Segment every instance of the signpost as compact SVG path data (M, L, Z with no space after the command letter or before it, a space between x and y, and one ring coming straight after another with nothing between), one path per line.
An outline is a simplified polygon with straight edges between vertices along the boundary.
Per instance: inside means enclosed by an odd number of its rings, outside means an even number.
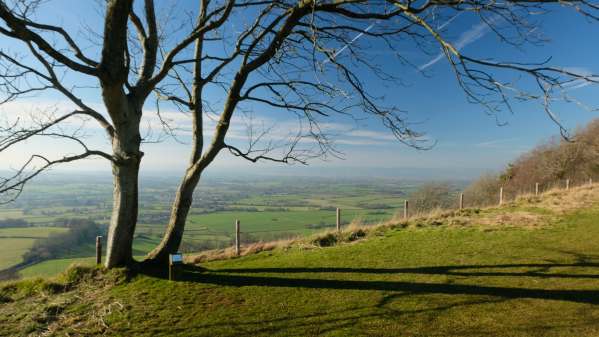
M169 280L172 281L175 279L175 272L183 263L183 257L181 253L177 253L173 254L169 254Z

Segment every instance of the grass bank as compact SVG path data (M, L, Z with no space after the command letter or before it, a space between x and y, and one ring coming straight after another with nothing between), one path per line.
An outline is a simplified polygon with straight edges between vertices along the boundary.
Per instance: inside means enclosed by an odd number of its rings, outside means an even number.
M188 267L179 280L171 283L160 273L147 275L115 270L108 272L93 268L75 268L55 280L28 280L0 285L0 335L15 336L33 334L83 336L227 336L231 335L338 336L599 336L599 245L595 239L599 234L598 187L545 194L542 198L526 197L501 208L445 213L391 223L368 229L365 237L327 247L310 244L314 238L238 258L211 261Z

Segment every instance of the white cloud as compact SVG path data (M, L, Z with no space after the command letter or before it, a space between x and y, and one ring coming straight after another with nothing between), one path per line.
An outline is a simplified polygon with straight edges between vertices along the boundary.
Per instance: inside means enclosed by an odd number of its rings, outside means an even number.
M505 139L500 139L492 140L481 142L474 144L474 147L480 148L495 149L510 147L512 147L514 143L519 141L519 138L507 138Z
M452 45L459 51L470 44L480 39L484 36L491 31L489 24L492 24L498 20L498 17L492 17L485 22L481 22L473 26L468 30L462 33L460 36ZM438 55L428 62L420 66L419 70L424 70L432 66L441 60L445 55L442 50Z
M390 131L377 131L362 129L358 130L353 130L347 133L348 136L363 138L369 138L379 140L393 141L396 140L395 136L390 133Z

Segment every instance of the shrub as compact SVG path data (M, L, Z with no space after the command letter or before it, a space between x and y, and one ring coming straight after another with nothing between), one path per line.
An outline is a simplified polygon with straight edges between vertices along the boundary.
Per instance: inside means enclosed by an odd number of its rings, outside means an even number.
M410 202L411 200L413 210L417 213L425 213L435 209L444 209L449 208L455 205L455 194L448 183L436 182L430 182L422 185L410 195Z
M466 188L464 192L466 205L473 206L471 205L480 206L486 206L498 203L498 191L502 184L500 177L494 174L485 174Z

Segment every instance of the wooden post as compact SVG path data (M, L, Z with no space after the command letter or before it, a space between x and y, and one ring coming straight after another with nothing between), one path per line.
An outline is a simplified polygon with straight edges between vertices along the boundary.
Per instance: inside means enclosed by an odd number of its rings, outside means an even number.
M569 190L570 182L570 180L568 179L566 179L566 190Z
M238 220L236 220L235 225L235 230L236 234L235 239L235 252L236 256L239 256L240 254L240 221Z
M539 192L539 183L536 183L535 186L535 196L538 196Z
M460 193L459 200L459 209L462 210L464 206L464 194L462 193Z
M342 209L338 208L336 210L336 226L337 232L340 232L341 230L341 210Z
M409 214L409 204L408 200L405 200L404 203L404 219L407 219Z
M503 187L500 187L499 200L499 205L502 205L503 203Z
M101 242L102 236L97 236L96 239L96 263L97 265L101 264L102 250L102 244Z
M589 178L589 185L591 186L593 183L593 179L591 178Z

